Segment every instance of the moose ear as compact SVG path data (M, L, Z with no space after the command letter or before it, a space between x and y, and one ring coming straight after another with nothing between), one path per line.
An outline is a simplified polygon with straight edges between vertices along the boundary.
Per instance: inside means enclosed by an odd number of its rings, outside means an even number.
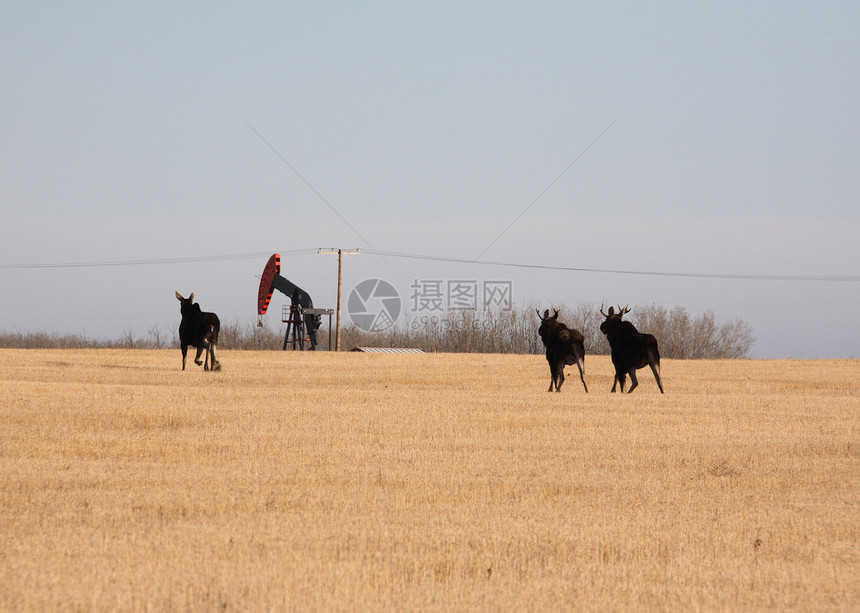
M181 294L177 291L175 293L177 299L181 301L183 300L183 298Z
M608 315L611 316L615 315L614 314L614 307L610 306L608 311Z
M545 319L549 318L549 311L547 308L544 312L543 318Z
M556 308L554 311L553 319L557 319L559 314L559 312Z
M192 292L189 296L188 300L191 302L193 302L194 297L194 293Z

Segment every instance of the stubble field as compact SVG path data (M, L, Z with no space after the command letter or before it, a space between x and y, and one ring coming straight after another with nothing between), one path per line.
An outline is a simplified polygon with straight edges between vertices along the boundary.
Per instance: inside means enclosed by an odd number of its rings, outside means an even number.
M571 368L562 393L546 393L550 373L542 356L484 355L401 355L221 351L222 372L181 371L179 350L0 350L0 611L123 610L135 611L210 610L859 610L860 600L860 361L667 361L662 364L665 395L660 395L649 370L640 371L640 386L633 395L610 394L612 368L607 357L586 357L587 395Z

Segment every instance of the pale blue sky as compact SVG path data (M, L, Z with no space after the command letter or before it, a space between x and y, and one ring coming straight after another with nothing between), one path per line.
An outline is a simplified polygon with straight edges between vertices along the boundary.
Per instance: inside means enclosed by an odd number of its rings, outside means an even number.
M43 330L115 338L128 329L175 328L179 311L173 293L194 291L201 304L229 321L253 319L257 279L267 258L137 266L29 269L9 266L50 263L105 262L272 252L335 246L474 258L534 201L526 213L482 257L487 260L590 268L692 273L836 276L860 276L860 112L860 5L851 2L607 3L235 3L39 3L7 2L0 6L0 296L0 330ZM345 290L367 277L387 278L406 295L412 278L511 279L518 303L602 302L682 304L695 314L711 308L722 321L742 316L756 331L754 355L764 357L856 357L860 326L850 315L860 301L860 282L715 280L536 271L380 258L365 254L348 258ZM310 292L318 306L334 306L336 262L330 255L284 257L284 275Z

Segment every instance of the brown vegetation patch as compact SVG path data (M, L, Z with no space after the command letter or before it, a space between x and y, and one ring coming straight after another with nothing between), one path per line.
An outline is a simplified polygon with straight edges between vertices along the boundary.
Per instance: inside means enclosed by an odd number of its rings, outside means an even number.
M0 350L0 610L702 610L854 610L860 602L860 513L860 393L857 360L797 361L663 361L665 396L645 377L634 395L610 394L613 370L608 358L589 356L586 365L590 394L574 389L548 394L543 355L394 355L225 351L226 372L180 371L177 350L84 350Z

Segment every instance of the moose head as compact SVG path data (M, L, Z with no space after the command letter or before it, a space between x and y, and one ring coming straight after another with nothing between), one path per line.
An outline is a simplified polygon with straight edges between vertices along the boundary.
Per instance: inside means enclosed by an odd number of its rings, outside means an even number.
M604 316L605 321L601 323L599 327L600 331L606 335L612 334L614 332L618 331L622 323L622 317L630 311L629 305L623 308L618 305L618 313L616 313L614 308L610 305L608 312L604 312L604 308L602 304L599 313Z
M193 307L194 292L191 293L188 298L184 298L178 291L175 291L176 297L180 302L180 310L183 315L189 312Z
M538 333L545 343L553 335L552 332L559 326L558 319L559 311L555 310L552 316L549 315L549 309L545 310L543 316L537 308L536 312L542 323L538 329Z

